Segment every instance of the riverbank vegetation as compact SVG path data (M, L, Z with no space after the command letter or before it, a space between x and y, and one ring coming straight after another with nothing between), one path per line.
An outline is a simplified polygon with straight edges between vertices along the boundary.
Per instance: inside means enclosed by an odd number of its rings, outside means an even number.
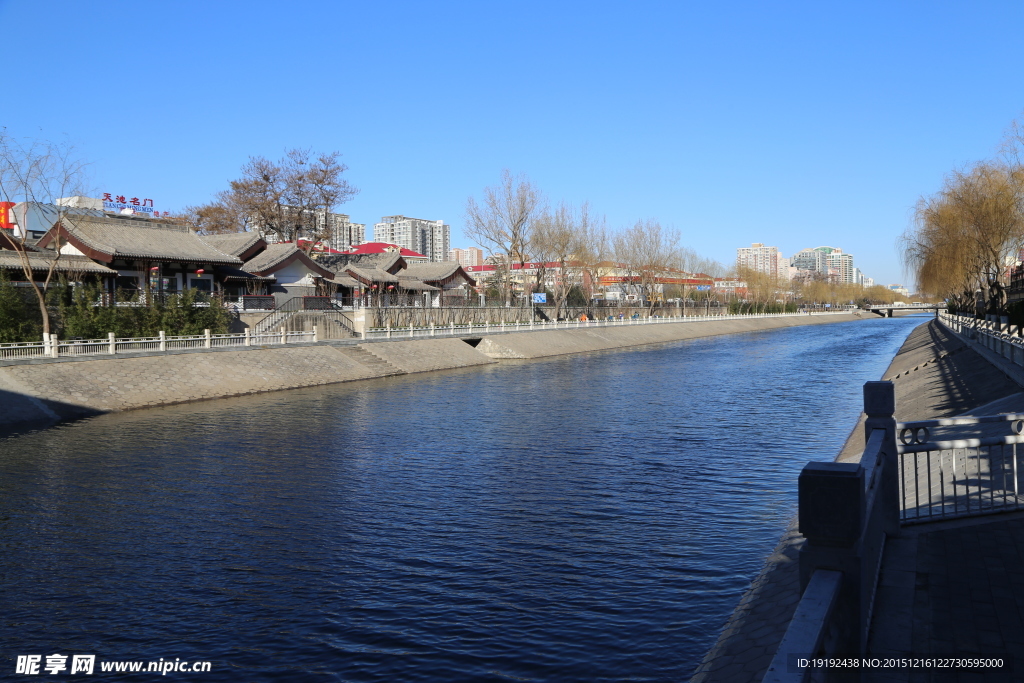
M196 290L186 290L178 294L149 297L149 303L139 294L121 293L113 298L100 292L98 285L73 284L61 279L47 291L46 306L51 332L63 339L104 339L111 331L117 337L155 337L162 330L168 335L199 335L209 328L213 334L227 333L233 316L216 297L210 297ZM19 283L11 282L0 268L0 343L31 342L41 340L44 328L38 308L32 305L31 294Z
M488 250L496 271L491 283L496 295L512 306L517 296L528 296L533 292L546 292L558 311L566 305L571 291L586 292L590 298L600 285L620 288L653 310L659 301L685 299L697 305L730 305L730 300L741 299L737 306L744 310L766 311L809 304L892 303L906 298L881 286L866 288L859 285L837 283L827 278L809 281L773 278L764 273L732 269L683 245L683 233L654 219L643 219L619 230L609 229L603 216L597 216L588 203L551 205L536 185L526 177L504 171L498 184L484 189L482 197L467 200L465 235ZM731 278L741 283L726 293L711 290L713 278ZM546 271L548 263L558 266L559 277L551 279ZM519 274L529 266L533 271L533 282L526 282Z
M947 300L951 310L978 314L987 313L1004 315L1022 307L1020 303L1009 305L1007 293L1014 271L1019 269L1024 241L1024 128L1015 122L1002 144L999 157L949 172L937 193L920 199L916 207L914 224L900 239L900 251L905 264L915 274L921 290Z

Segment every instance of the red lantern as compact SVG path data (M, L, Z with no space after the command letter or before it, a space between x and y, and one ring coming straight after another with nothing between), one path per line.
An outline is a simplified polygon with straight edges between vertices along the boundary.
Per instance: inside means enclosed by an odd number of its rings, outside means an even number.
M158 266L154 266L149 269L152 271L158 271L159 269L159 267Z
M203 269L197 269L196 274L200 276L204 274L205 270Z
M393 290L394 289L394 285L390 285L386 288L389 290Z
M375 285L374 283L371 287L371 289L376 289L377 287L376 283Z

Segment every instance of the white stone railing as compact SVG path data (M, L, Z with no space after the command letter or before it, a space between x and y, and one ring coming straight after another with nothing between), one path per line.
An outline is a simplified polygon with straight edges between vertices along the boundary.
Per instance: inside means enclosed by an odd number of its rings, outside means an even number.
M473 324L452 324L445 326L432 325L389 328L370 328L363 333L362 339L406 339L422 337L437 337L466 336L478 334L495 334L499 333L610 327L670 323L684 323L717 322L728 320L740 320L834 315L847 314L850 310L838 310L833 312L754 314L749 315L735 314L704 316L671 316L643 318L639 317L590 320L541 321Z
M0 344L0 361L103 355L144 352L148 353L233 347L244 347L320 341L315 326L311 332L290 332L283 330L271 333L253 334L248 330L242 334L211 334L209 329L202 335L180 336L167 336L162 331L155 337L118 338L111 332L106 339L88 339L60 340L54 335L40 342Z
M967 338L976 340L980 345L1002 356L1014 364L1024 368L1024 339L1021 335L1022 329L1002 321L978 319L970 316L954 314L939 314L939 322L951 330Z

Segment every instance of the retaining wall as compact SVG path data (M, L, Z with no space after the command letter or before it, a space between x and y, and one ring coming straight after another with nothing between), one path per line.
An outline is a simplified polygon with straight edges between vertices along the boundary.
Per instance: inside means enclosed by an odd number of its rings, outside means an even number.
M324 344L211 352L200 352L9 365L0 368L0 433L102 413L270 391L313 386L393 375L495 363L457 338L420 341L338 346Z
M395 375L466 367L494 363L494 358L533 358L610 349L730 333L857 320L871 315L855 313L847 315L809 316L633 325L618 327L507 333L483 337L475 348L459 338L400 340L351 344L333 343L136 355L0 363L0 434L95 414Z
M527 359L573 353L604 350L652 343L676 341L701 337L814 324L821 324L852 321L876 316L859 312L847 314L740 319L717 321L662 323L591 328L529 332L484 337L476 349L491 358L516 359Z

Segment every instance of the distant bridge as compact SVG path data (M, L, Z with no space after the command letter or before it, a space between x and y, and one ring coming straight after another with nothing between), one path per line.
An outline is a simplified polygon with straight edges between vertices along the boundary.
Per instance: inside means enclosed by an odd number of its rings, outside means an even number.
M915 312L922 311L935 311L937 318L939 310L946 310L946 303L938 304L922 304L900 305L867 305L864 308L878 315L891 318L893 315L893 311L911 311Z

